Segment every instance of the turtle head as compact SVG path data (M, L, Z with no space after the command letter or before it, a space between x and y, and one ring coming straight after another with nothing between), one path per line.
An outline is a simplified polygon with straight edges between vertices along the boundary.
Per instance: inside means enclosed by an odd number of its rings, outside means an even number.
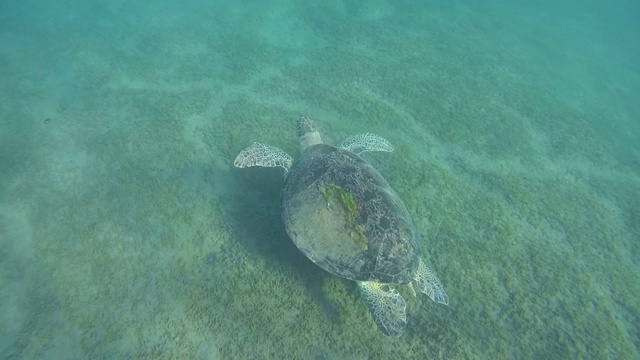
M303 151L313 145L321 144L322 140L319 132L313 120L306 116L302 116L298 118L297 127L297 132L302 152Z

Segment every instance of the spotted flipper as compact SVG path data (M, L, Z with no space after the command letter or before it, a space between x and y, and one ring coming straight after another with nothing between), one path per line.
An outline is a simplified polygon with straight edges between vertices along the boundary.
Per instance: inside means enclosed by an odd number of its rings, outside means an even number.
M374 282L358 282L358 286L363 296L371 314L379 329L389 336L399 336L406 325L406 303L400 294L389 284L385 284Z
M374 134L366 133L365 134L355 135L349 137L343 140L337 147L359 154L366 152L377 151L392 152L394 149L393 145L385 139Z
M234 161L234 165L239 168L252 167L252 166L273 167L282 166L287 172L290 168L293 161L292 157L277 147L255 142L253 144L247 147L240 152Z
M427 268L424 264L422 260L420 260L417 272L415 276L415 280L417 284L420 291L425 294L429 296L434 302L446 305L448 305L449 300L447 295L441 283L435 274Z

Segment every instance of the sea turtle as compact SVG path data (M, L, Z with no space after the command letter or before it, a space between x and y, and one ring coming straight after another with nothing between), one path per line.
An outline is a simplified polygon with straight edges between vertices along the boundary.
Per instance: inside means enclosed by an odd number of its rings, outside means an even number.
M296 245L309 259L328 272L356 282L379 329L391 336L399 336L406 325L406 303L393 285L408 285L414 294L412 283L416 283L419 290L437 303L448 304L448 298L437 276L427 268L420 257L416 233L413 222L404 204L378 171L359 155L365 151L393 151L393 147L387 140L370 133L348 137L337 146L324 144L314 122L307 117L300 117L296 126L302 153L301 158L294 163L292 157L276 147L259 143L254 143L241 151L234 161L235 166L241 168L253 166L272 167L284 167L286 176L281 196L281 207L282 217L287 233Z

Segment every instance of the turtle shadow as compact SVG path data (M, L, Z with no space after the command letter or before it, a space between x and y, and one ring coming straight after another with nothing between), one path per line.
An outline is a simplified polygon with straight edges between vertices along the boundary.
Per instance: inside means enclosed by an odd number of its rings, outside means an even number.
M306 257L295 245L289 237L281 219L280 196L284 181L283 171L279 168L247 168L234 174L234 188L229 194L232 198L230 202L230 224L237 235L236 240L249 254L264 258L278 270L286 274L295 273L301 277L307 295L315 299L323 316L333 323L340 322L336 302L330 298L322 288L322 283L331 275L319 267Z
M273 261L282 261L286 263L291 257L298 256L296 247L289 239L280 217L280 193L284 179L281 168L248 168L241 171L232 172L234 186L227 195L231 197L229 203L230 217L229 221L236 235L236 241L253 255L258 255Z

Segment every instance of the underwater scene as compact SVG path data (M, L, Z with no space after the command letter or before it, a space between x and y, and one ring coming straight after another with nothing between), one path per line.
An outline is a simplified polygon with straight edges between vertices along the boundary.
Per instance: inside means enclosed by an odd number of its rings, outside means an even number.
M640 2L627 0L605 2L553 1L264 0L224 1L23 1L0 1L0 359L640 359ZM283 190L312 142L331 145L377 170L404 204L389 213L414 233L419 255L397 255L390 263L410 262L407 281L363 281L355 276L338 276L322 261L340 258L348 262L375 248L377 240L358 224L347 234L354 242L338 241L362 209L375 213L342 187L328 183L313 200L292 206ZM298 118L313 119L315 139L298 134ZM240 163L235 157L256 141L263 144ZM398 331L383 331L384 319L399 325ZM406 304L406 322L393 310ZM327 215L327 209L341 209L342 219ZM291 210L297 222L284 224Z

